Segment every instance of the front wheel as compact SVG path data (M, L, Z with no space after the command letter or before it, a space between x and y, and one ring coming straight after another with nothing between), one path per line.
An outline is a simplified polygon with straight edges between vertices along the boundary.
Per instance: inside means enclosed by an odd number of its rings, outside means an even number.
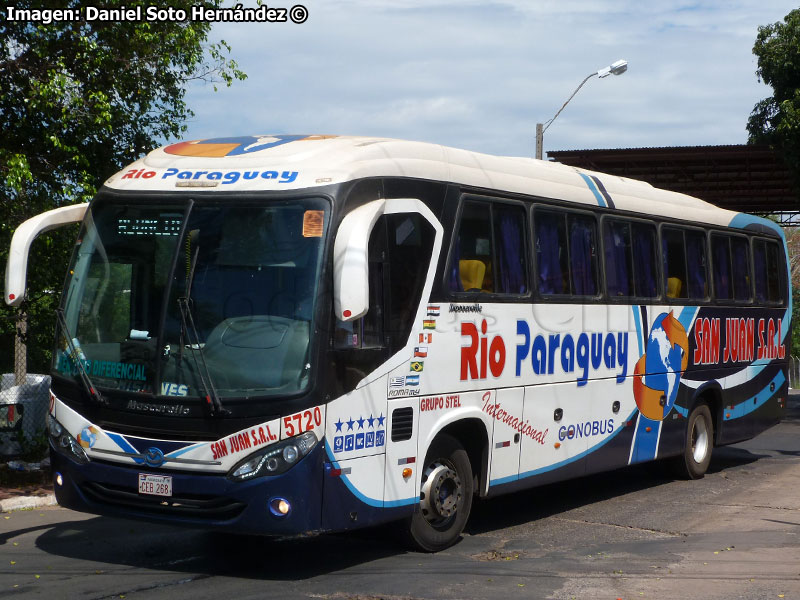
M442 433L432 443L425 460L420 491L420 507L406 523L406 533L410 544L416 549L427 552L435 552L446 548L456 542L462 532L470 513L473 493L473 477L469 458L465 450L455 438Z
M687 425L686 443L682 455L676 457L674 465L677 475L687 479L698 479L704 476L710 463L713 446L714 435L712 418L708 405L702 404L696 406L688 416Z

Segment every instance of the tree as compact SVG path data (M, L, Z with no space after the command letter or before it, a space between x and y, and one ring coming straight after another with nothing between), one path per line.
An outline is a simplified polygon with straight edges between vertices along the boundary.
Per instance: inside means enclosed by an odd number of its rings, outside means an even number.
M758 58L757 77L762 81L773 88L773 95L758 102L750 115L747 126L750 143L765 143L772 146L781 153L789 166L800 179L800 9L794 9L782 21L759 27L753 52Z
M45 21L8 20L9 7L0 7L0 209L0 262L5 265L12 232L22 221L45 210L90 199L106 178L164 140L176 138L186 129L185 123L193 114L185 102L186 85L192 80L230 84L246 77L228 57L231 48L224 42L209 44L210 21L87 20L85 8L78 19ZM31 370L46 371L53 338L53 307L57 305L71 245L76 236L75 228L50 234L34 243L29 264L29 289L32 295L27 308L30 320L29 349ZM13 355L14 313L3 306L0 321L0 370L9 372ZM81 0L65 0L58 3L18 0L12 8L42 13L42 4L78 12L86 4ZM192 4L219 9L223 0L172 0L169 5L190 15ZM104 8L134 8L142 2L104 2Z

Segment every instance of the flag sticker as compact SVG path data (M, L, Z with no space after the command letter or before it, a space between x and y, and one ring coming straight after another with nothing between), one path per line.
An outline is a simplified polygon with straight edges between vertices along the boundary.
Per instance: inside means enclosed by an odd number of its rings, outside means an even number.
M423 321L423 329L435 329L436 323L436 321L431 319L427 319Z
M409 375L405 377L405 384L408 386L418 386L419 384L419 375Z
M427 346L419 346L414 348L414 357L424 358L428 356L427 355L428 350Z
M438 317L440 314L440 306L438 305L428 305L427 310L427 316Z
M393 388L403 387L405 384L405 377L400 376L402 377L394 377L390 378L390 387Z
M410 363L410 369L415 372L418 373L423 371L424 367L424 362L422 361L414 361Z
M428 343L428 344L432 343L432 334L430 333L420 333L419 336L419 343Z

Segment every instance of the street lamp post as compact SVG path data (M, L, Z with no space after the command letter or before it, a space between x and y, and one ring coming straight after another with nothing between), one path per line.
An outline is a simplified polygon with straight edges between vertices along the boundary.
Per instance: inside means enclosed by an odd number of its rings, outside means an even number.
M541 160L543 156L543 134L564 109L567 105L588 80L593 77L604 78L611 74L615 75L619 75L623 73L627 70L627 61L622 59L615 62L610 65L588 75L584 79L564 103L554 116L545 123L536 123L536 158Z

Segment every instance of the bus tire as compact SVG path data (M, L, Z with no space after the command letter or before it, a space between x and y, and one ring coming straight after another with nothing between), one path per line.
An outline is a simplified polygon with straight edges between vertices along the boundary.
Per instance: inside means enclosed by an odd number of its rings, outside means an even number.
M472 504L473 490L473 475L468 455L461 444L454 438L446 434L441 434L434 439L429 449L423 466L422 480L420 488L420 505L406 523L405 531L407 542L416 550L427 552L435 552L449 547L458 540L468 519Z
M714 440L713 422L710 410L707 404L701 403L696 406L689 415L687 421L686 441L683 453L675 459L674 463L676 474L685 479L698 479L704 476L710 463Z

